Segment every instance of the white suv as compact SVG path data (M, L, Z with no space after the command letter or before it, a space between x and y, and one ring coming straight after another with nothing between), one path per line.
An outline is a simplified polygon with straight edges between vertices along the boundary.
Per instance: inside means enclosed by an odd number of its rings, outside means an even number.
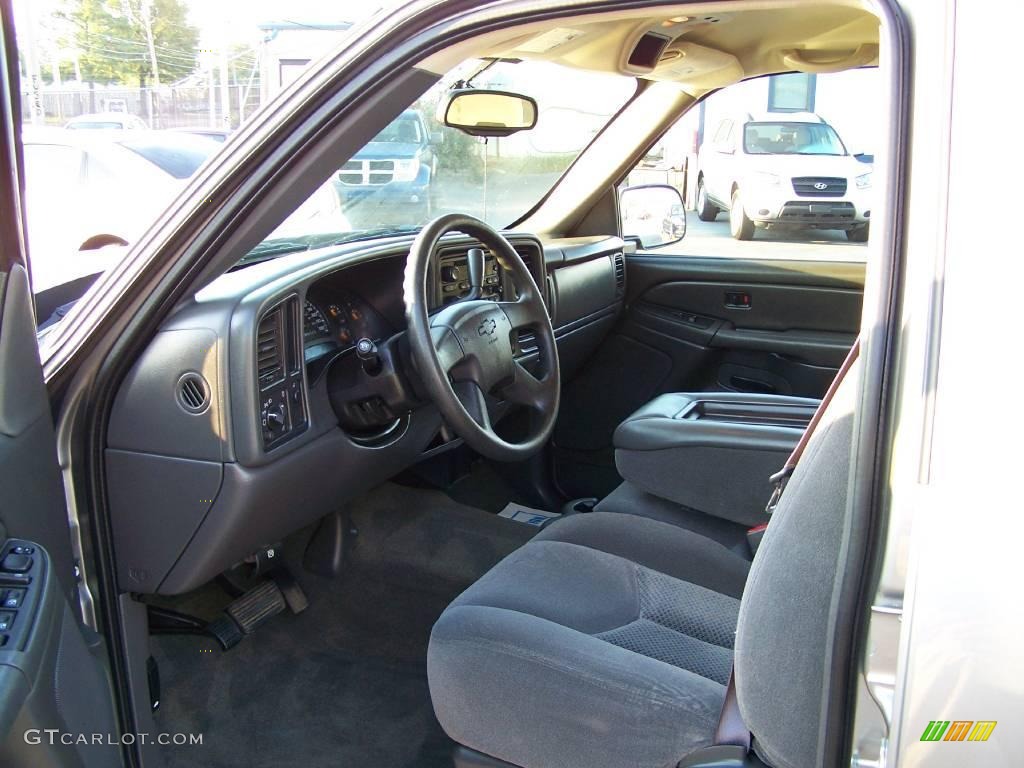
M809 113L772 114L763 118L723 119L700 149L698 160L697 214L702 221L713 221L721 210L729 210L731 235L740 240L751 240L756 228L842 229L851 242L867 241L870 210L871 166L850 155L834 128L817 115Z

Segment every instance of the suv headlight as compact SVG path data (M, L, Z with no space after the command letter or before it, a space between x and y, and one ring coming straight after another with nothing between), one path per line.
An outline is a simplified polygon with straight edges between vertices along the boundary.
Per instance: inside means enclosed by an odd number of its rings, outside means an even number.
M413 159L401 160L396 160L394 170L394 180L404 182L412 181L417 177L420 167L420 161L418 157Z
M753 172L750 176L751 183L761 186L778 186L781 180L779 175L767 172Z
M855 184L858 189L869 189L872 185L872 172L870 171L855 178Z

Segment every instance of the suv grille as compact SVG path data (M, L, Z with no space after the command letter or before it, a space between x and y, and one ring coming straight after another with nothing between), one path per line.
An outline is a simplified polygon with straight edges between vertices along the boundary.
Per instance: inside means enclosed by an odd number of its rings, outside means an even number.
M804 197L841 197L847 193L847 179L837 177L793 177L792 183L795 194Z
M395 161L391 160L350 160L343 165L338 174L339 181L347 185L383 185L393 181Z

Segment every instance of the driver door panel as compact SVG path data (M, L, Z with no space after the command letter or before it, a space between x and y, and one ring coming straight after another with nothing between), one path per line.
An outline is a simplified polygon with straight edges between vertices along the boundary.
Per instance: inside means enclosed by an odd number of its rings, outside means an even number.
M108 659L104 640L80 623L76 614L77 590L69 527L51 407L40 363L33 302L24 249L24 175L19 143L20 129L18 70L11 3L0 0L0 123L4 138L0 140L0 755L2 766L103 767L121 765L121 751L113 695L108 678Z

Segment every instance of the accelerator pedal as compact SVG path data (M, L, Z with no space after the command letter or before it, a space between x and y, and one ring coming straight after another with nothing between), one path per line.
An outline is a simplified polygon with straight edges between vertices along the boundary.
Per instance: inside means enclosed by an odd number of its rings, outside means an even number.
M272 580L266 579L235 600L224 610L223 614L208 624L207 631L215 637L225 651L237 645L246 635L252 634L262 624L271 617L285 610L289 603L280 587Z

